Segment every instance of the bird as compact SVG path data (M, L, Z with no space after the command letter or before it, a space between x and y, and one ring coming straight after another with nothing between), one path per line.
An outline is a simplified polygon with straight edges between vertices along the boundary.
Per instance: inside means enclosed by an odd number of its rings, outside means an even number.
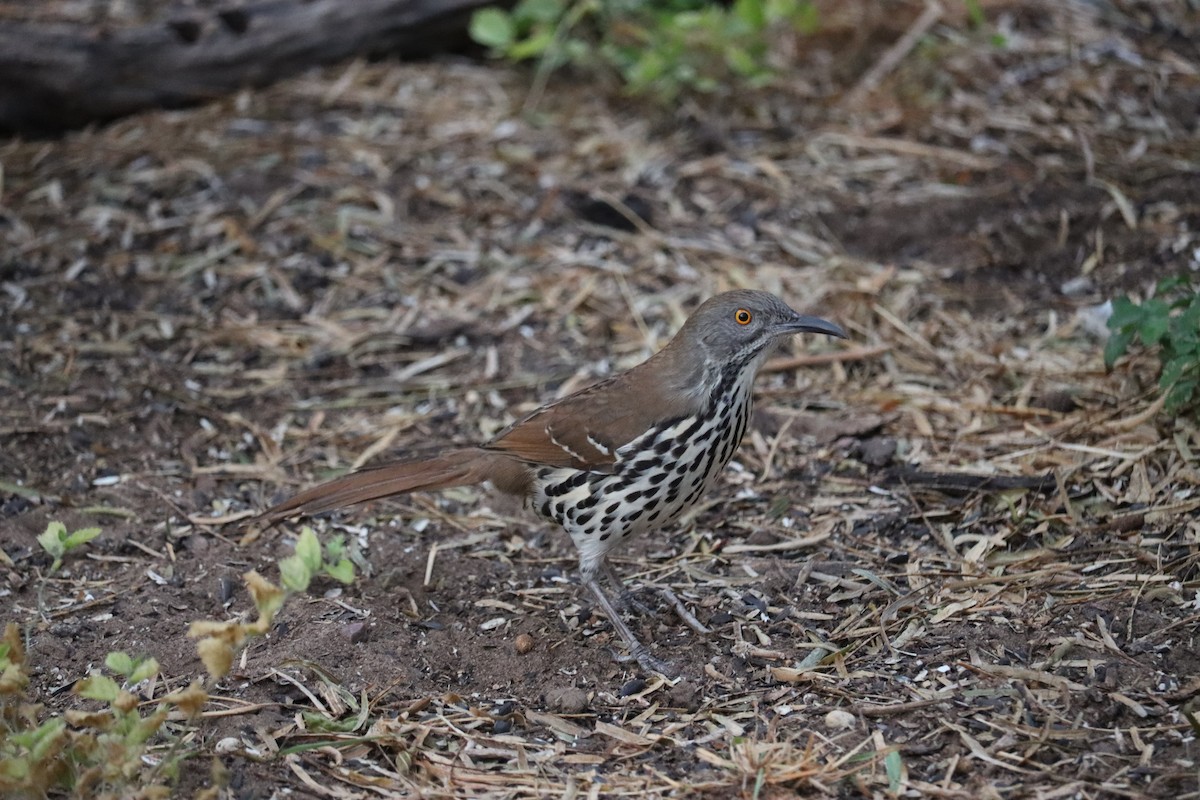
M497 490L522 498L536 514L565 528L578 551L580 579L629 650L627 657L648 671L676 675L670 662L657 657L632 633L599 582L603 576L628 600L630 596L607 559L630 536L667 527L698 501L731 459L743 436L751 415L753 382L765 359L785 337L805 332L847 339L845 329L822 318L797 313L778 297L765 291L739 289L715 295L699 306L665 347L636 366L536 409L480 445L448 448L436 454L364 468L302 492L269 508L257 518L269 526L296 515L308 516L412 491L430 491L488 482Z

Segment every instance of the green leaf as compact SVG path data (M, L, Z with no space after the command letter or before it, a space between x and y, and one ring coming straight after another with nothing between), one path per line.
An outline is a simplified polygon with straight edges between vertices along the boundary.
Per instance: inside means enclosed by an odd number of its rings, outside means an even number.
M1200 295L1196 295L1188 306L1180 313L1171 319L1171 340L1186 342L1200 342Z
M1180 358L1173 358L1164 362L1162 371L1159 382L1160 388L1167 389L1179 381L1185 371L1186 361Z
M1169 413L1174 413L1190 407L1200 401L1200 380L1194 379L1183 379L1174 384L1167 393L1164 408Z
M1187 276L1181 274L1161 279L1156 286L1156 296L1165 297L1177 293L1183 293L1180 299L1186 302L1189 283Z
M122 676L127 677L133 672L134 666L133 659L126 653L122 651L115 651L110 653L106 656L105 663L109 670Z
M64 540L64 547L68 552L90 541L95 538L101 533L101 529L97 527L79 529L71 534Z
M752 30L760 31L766 27L767 21L766 11L763 0L736 0L733 7L733 13Z
M797 31L805 35L811 35L817 33L821 27L821 22L820 11L816 4L812 2L802 2L794 18L794 26Z
M888 779L890 793L897 793L902 787L904 775L904 769L902 757L898 750L891 750L884 758L885 769Z
M970 27L977 30L983 28L986 24L986 19L979 0L965 0L965 4Z
M120 690L118 684L112 679L107 676L97 673L93 673L76 684L75 690L77 694L83 697L110 703L116 699Z
M332 537L324 544L325 560L329 561L333 561L338 559L346 553L346 538L344 534L337 534Z
M726 49L725 56L726 62L733 71L741 76L746 77L758 74L761 69L760 63L749 53L745 49L735 46L731 46Z
M63 542L67 534L65 526L60 522L55 521L49 523L45 531L37 537L37 541L47 553L56 559L61 558L65 551Z
M296 556L301 559L311 574L317 572L321 566L321 545L314 531L306 525L302 530L295 546Z
M166 717L164 710L146 717L138 719L137 723L130 729L125 738L126 743L138 746L144 745L160 728Z
M506 53L509 58L518 61L537 57L547 52L555 41L554 29L548 28L534 30L528 37L514 43L506 49Z
M313 572L299 556L292 556L279 561L279 567L282 583L288 590L299 593L306 591L311 580Z
M568 0L522 0L513 11L513 16L516 20L557 24L567 11Z
M65 732L66 722L65 718L58 716L48 720L36 729L34 740L30 749L31 760L35 763L41 765L57 744Z
M1117 359L1126 353L1134 335L1133 330L1113 329L1106 344L1104 351L1104 360L1106 368L1111 369Z
M358 721L354 718L339 720L334 720L324 715L312 712L300 712L308 730L318 731L347 733L352 732L358 727Z
M329 563L325 565L325 572L336 580L344 584L350 584L354 582L355 571L353 563L349 559L343 558L334 563Z
M474 41L498 51L504 51L512 45L516 35L515 25L509 14L497 8L484 8L474 12L469 25L469 34Z
M1138 327L1138 332L1142 342L1148 346L1158 344L1168 330L1170 319L1170 308L1164 301L1158 298L1153 298L1142 305L1144 315Z
M630 85L636 88L648 86L663 77L669 65L659 52L649 51L642 54L641 58L625 70L625 79Z
M1114 299L1112 303L1112 312L1107 322L1107 326L1110 330L1115 331L1139 325L1144 317L1144 312L1141 307L1133 303L1128 296L1121 296Z
M155 658L147 658L137 664L128 677L129 684L137 684L154 676L159 670L159 664Z

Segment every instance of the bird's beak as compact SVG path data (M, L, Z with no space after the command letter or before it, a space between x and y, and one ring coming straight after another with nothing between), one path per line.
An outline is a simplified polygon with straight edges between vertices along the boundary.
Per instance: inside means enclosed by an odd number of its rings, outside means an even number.
M836 324L817 317L798 314L791 319L779 324L780 333L788 334L797 333L817 333L845 339L849 338L844 329Z

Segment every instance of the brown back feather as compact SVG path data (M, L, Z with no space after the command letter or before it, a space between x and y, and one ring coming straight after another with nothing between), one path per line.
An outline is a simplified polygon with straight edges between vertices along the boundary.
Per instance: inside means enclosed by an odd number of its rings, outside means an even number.
M689 358L661 358L666 349L628 371L593 385L538 410L504 430L483 447L489 450L498 451L533 464L609 472L616 463L616 451L660 423L695 413L699 410L699 398L686 392L699 382L701 363Z

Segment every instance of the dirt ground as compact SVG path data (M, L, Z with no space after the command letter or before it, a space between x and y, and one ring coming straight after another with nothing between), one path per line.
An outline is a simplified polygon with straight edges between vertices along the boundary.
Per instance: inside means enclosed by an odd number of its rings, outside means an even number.
M525 111L528 73L463 59L343 65L188 111L149 113L50 141L0 141L0 598L25 633L33 672L30 694L51 713L94 706L65 690L117 650L154 655L163 669L147 700L204 676L188 623L253 616L240 576L252 568L274 581L300 525L256 533L245 520L295 489L368 461L486 437L536 405L638 362L663 344L701 299L727 287L762 287L848 328L850 342L796 341L761 376L754 425L722 483L683 524L631 544L616 566L655 614L627 619L683 675L671 680L614 660L621 643L575 582L571 542L511 502L474 488L380 502L311 522L323 539L340 531L362 556L358 578L347 587L326 578L286 604L269 635L250 641L198 720L170 723L189 753L176 792L190 797L209 783L213 758L226 768L222 797L497 796L1200 797L1194 706L1200 688L1200 430L1155 406L1156 359L1139 353L1104 371L1102 303L1125 291L1143 297L1158 277L1200 269L1200 33L1194 4L1165 2L1085 3L983 2L989 28L973 29L956 4L871 89L857 84L918 17L919 4L849 4L795 52L795 84L770 92L661 110L562 75ZM35 539L50 521L103 530L56 574ZM685 626L663 589L669 589L711 632ZM317 717L353 722L324 730Z

